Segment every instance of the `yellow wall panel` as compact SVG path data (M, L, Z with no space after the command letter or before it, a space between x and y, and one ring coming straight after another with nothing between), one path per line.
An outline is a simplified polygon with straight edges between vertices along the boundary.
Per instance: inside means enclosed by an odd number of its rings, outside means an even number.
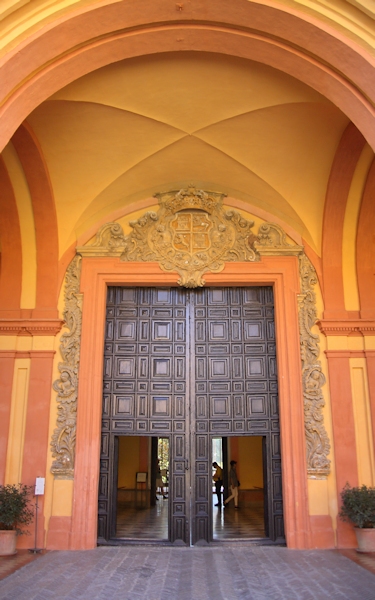
M20 163L16 151L11 143L4 150L2 155L6 165L13 187L17 206L21 232L22 254L22 281L21 308L34 308L36 299L36 244L34 218L32 204L29 189Z
M139 461L140 439L139 437L131 437L119 436L119 454L118 477L118 488L124 487L122 488L134 489L135 487L136 472L139 471Z
M327 480L318 480L308 479L308 488L309 510L309 515L324 515L329 514L329 488Z
M241 489L263 488L263 477L262 454L262 437L240 437L238 440L238 462L237 469L241 484Z
M26 420L27 400L29 381L30 359L17 359L15 362L10 421L5 480L6 484L16 484L21 483L24 443Z
M353 404L355 423L356 444L359 482L360 485L365 484L373 487L375 482L374 461L374 450L371 429L371 416L369 402L369 397L367 383L366 364L365 359L360 358L350 359L351 369L351 377Z
M368 146L366 146L358 163L352 182L348 197L346 208L343 232L343 245L342 249L343 255L343 275L345 306L346 310L360 310L359 301L356 272L356 240L358 216L367 174L374 156L372 149Z
M72 511L73 488L74 480L61 480L55 479L53 482L53 489L52 512L52 516L70 516Z

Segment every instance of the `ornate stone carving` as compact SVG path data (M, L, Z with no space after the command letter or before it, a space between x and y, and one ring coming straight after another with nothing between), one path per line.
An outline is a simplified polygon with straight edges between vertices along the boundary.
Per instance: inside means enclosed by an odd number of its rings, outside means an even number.
M273 223L264 223L259 226L258 233L255 240L254 245L260 255L300 255L304 250L302 246L289 244L287 241L285 233L281 227Z
M228 261L252 261L259 260L259 256L253 247L255 237L251 230L254 223L247 220L234 210L224 211L222 207L223 194L209 193L191 187L183 190L157 195L160 205L158 213L149 212L139 219L130 223L133 231L127 238L121 259L125 261L157 261L164 271L176 271L180 274L179 285L190 288L204 286L203 274L208 271L219 273Z
M82 294L79 293L81 256L76 254L67 271L66 276L64 320L69 332L63 333L61 337L60 350L63 362L59 363L60 378L53 383L53 388L57 393L58 410L57 425L53 435L51 443L54 460L51 470L56 477L73 478L74 470L76 427L77 398L78 390L78 372L80 349L82 302Z
M316 296L313 288L317 282L315 271L305 254L300 254L300 269L301 291L298 297L299 309L299 320L304 404L307 463L308 474L310 478L325 478L330 472L330 461L328 457L330 449L329 439L324 426L324 419L322 411L325 404L321 389L325 382L325 377L321 369L321 364L318 358L320 353L319 342L319 335L313 333L312 328L316 323L317 312L316 307Z
M319 336L311 331L316 322L316 297L313 289L317 281L314 269L304 253L303 246L289 244L282 228L272 222L260 225L257 236L252 233L253 222L247 220L234 210L223 211L223 194L209 193L191 187L185 190L156 195L161 205L158 212L147 212L136 221L129 222L133 231L126 237L119 223L109 223L100 229L92 245L77 248L77 256L68 269L66 280L65 305L64 317L70 332L62 335L60 347L64 362L59 364L60 378L53 386L58 395L59 411L57 426L52 441L54 461L52 471L56 476L72 477L74 464L77 399L82 297L78 294L81 256L118 256L125 261L157 261L165 271L177 271L180 275L179 284L186 287L204 286L203 274L208 271L220 272L228 261L258 261L262 255L294 255L299 257L300 267L301 292L298 297L304 409L308 476L312 478L325 478L330 472L329 450L330 445L323 421L324 400L321 389L325 382L319 358Z

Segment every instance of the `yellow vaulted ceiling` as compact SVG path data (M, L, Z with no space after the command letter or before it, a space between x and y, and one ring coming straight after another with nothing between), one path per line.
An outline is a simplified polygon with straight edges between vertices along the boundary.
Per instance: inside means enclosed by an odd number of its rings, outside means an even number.
M57 208L61 254L81 234L99 220L137 200L191 183L210 190L220 191L249 203L249 208L258 207L289 223L319 252L325 192L335 150L348 120L337 108L311 89L281 72L254 62L201 53L176 53L118 62L84 77L63 89L35 110L28 119L40 142L50 174Z

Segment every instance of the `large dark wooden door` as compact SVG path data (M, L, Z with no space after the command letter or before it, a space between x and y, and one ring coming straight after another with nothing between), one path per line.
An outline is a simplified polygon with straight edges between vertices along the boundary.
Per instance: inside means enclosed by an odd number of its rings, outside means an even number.
M171 542L187 544L208 543L212 537L211 437L249 435L263 436L267 499L266 512L268 516L267 531L270 539L283 538L281 474L273 297L272 287L222 288L207 288L189 291L177 288L133 288L119 287L108 289L104 368L101 467L99 493L99 542L114 537L113 506L115 474L115 438L119 435L128 435L170 437L169 505L170 517L169 537Z

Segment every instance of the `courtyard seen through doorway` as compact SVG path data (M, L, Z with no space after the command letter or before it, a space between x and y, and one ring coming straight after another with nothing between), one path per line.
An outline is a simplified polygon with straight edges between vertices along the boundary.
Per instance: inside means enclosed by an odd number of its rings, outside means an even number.
M128 436L124 435L117 438L117 459L115 515L116 529L115 538L118 543L141 540L167 542L169 538L169 524L171 507L169 501L169 473L170 451L168 438ZM243 436L227 438L212 437L212 462L217 462L223 469L223 479L222 496L223 500L229 496L228 479L230 462L235 456L237 463L237 471L240 482L239 493L239 510L234 510L233 500L224 508L215 506L217 502L216 487L212 484L212 541L265 539L267 529L265 503L266 494L264 487L264 465L263 460L264 444L262 436Z

